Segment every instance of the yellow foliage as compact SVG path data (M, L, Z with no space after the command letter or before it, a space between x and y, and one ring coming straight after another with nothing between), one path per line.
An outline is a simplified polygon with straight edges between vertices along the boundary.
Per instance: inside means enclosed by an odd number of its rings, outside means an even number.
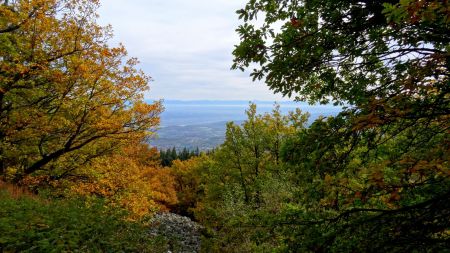
M0 150L4 167L16 170L15 176L27 176L33 174L50 174L57 177L66 174L76 174L73 167L78 164L88 163L92 158L114 151L130 141L139 141L152 134L159 123L159 115L162 110L161 103L146 104L142 94L148 90L149 77L135 67L139 62L133 58L129 59L124 46L110 47L107 42L112 36L110 27L102 27L97 24L97 9L100 1L70 0L21 0L19 1L6 1L0 5L0 60L1 122Z
M191 159L183 161L179 160L175 160L172 165L170 169L173 176L175 180L175 187L177 194L179 202L174 208L178 213L189 214L193 214L193 210L201 207L199 192L201 192L200 188L201 182L201 178L202 168L205 166L206 156L203 155L199 157L192 157Z
M87 169L92 171L91 175L97 175L88 181L73 184L70 189L71 194L86 196L99 196L107 199L109 204L127 209L131 213L133 218L137 218L158 211L167 211L169 206L177 203L177 198L174 186L174 179L169 170L154 166L156 150L150 150L143 144L133 144L123 149L121 153L111 156L96 159Z

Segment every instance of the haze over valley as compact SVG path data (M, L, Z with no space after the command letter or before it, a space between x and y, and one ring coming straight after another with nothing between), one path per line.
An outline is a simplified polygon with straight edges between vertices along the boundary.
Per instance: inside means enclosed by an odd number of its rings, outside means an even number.
M233 100L220 101L208 100L193 100L189 101L173 100L167 100L163 102L165 109L161 116L161 126L157 133L157 137L151 140L150 144L161 149L166 149L175 147L179 150L185 148L192 149L209 150L220 145L224 141L227 122L232 121L239 125L246 117L245 111L249 106L249 101ZM310 105L306 103L286 101L279 102L282 112L286 114L290 111L294 111L297 108L310 113L310 122L322 115L327 116L335 115L342 109L331 105ZM274 101L252 101L257 105L258 113L264 113L271 112L274 105Z

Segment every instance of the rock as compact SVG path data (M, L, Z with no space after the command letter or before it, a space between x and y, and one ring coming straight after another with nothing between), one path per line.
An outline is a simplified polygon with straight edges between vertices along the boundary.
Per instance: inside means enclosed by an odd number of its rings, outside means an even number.
M151 228L149 232L150 236L161 236L167 240L169 247L168 252L179 253L192 253L200 251L201 241L201 230L204 228L198 224L190 219L190 218L171 213L159 213L161 214L156 214L152 220Z

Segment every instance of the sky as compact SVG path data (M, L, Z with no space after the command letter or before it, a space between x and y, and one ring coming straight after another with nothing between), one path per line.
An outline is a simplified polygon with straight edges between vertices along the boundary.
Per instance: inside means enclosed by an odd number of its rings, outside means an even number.
M281 95L275 95L261 82L253 82L248 72L244 73L238 70L230 70L232 63L232 49L240 41L235 30L240 24L235 11L245 6L246 0L114 0L104 0L98 12L100 16L99 23L103 25L112 25L114 33L114 39L109 43L113 46L120 42L124 44L131 57L137 57L141 62L139 66L147 75L151 76L153 80L150 84L150 91L145 94L145 99L186 100L266 100L270 101L283 100Z

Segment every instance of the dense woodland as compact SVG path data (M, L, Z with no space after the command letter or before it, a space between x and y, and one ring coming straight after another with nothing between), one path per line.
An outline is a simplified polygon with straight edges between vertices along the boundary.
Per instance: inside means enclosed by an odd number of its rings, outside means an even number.
M164 150L164 149L159 150L159 154L161 161L161 165L164 166L171 166L173 162L173 161L178 160L184 161L189 159L195 156L199 156L200 155L200 151L198 147L194 150L189 150L189 149L185 147L181 150L177 151L178 150L174 147L170 148L172 149L168 149ZM207 151L208 154L211 151Z
M161 102L145 103L143 99L150 78L136 67L137 59L128 57L124 46L112 47L107 42L112 36L111 27L101 27L96 22L99 2L95 0L3 0L0 9L0 251L59 252L167 252L166 239L148 235L149 220L155 213L169 211L191 217L204 226L202 252L447 252L450 248L450 82L450 7L447 0L362 1L324 0L251 0L238 12L241 23L237 30L241 40L234 50L233 69L252 70L253 79L262 80L274 91L297 100L324 104L333 103L344 108L337 116L320 118L308 125L308 114L299 110L283 115L276 103L271 113L257 114L255 104L250 104L243 124L227 123L225 142L211 153L187 152L172 157L172 151L160 151L148 145L156 132L163 106Z

